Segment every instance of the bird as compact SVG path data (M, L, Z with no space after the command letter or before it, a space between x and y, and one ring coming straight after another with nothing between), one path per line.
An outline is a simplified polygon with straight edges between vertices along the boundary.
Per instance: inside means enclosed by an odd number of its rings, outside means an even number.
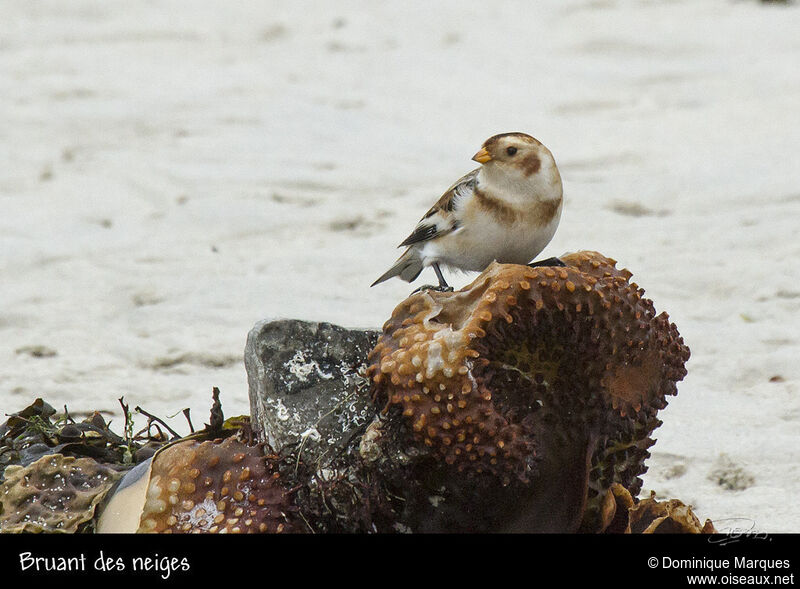
M452 290L442 274L441 265L451 270L482 271L494 261L501 263L528 264L546 247L556 232L562 212L563 192L561 177L551 151L533 136L521 132L509 132L495 135L486 140L472 159L481 165L456 181L423 216L411 233L399 246L407 248L393 265L370 286L374 286L394 277L413 283L425 267L433 267L440 285L421 287L439 290ZM557 257L529 264L535 266L564 266Z

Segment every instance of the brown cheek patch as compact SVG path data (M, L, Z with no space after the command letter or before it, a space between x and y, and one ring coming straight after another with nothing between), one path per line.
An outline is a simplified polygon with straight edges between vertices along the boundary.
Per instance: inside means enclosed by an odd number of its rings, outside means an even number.
M538 172L541 166L541 161L535 154L531 154L522 159L522 165L525 176L529 176L533 174Z

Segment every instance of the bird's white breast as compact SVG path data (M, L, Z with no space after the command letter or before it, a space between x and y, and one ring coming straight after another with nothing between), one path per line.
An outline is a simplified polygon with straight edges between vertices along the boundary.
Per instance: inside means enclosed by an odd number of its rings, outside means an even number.
M513 223L502 223L490 214L476 213L467 217L459 229L441 239L426 243L421 252L426 263L438 262L463 270L482 271L493 261L504 263L526 264L534 259L546 246L553 237L560 220L561 208L560 203L555 214L548 222L542 223L524 216Z
M517 169L490 173L481 168L468 194L460 194L449 217L457 229L440 237L424 243L420 248L424 266L437 262L452 267L470 271L482 271L492 262L526 264L533 260L551 240L559 223L562 205L562 190L561 179L552 157L546 157L538 173L528 175Z

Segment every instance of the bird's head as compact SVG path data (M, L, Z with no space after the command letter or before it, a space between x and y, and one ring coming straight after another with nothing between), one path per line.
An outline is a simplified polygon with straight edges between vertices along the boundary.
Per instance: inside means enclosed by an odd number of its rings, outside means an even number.
M543 188L554 187L560 193L561 179L552 154L549 149L532 136L519 132L512 132L495 135L486 140L481 148L472 159L483 165L482 173L492 184L533 184Z

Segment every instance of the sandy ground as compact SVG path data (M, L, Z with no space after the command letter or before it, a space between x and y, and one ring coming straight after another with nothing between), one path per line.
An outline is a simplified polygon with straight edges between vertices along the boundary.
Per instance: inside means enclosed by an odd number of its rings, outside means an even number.
M207 419L212 385L221 387L226 415L248 413L247 382L241 356L247 332L259 318L288 317L329 321L353 327L379 326L413 287L395 280L370 290L369 285L400 254L394 247L447 186L474 165L469 159L488 135L515 130L530 132L553 150L562 173L567 201L560 229L542 256L593 248L617 259L677 325L693 353L687 377L665 411L644 488L688 502L722 529L800 532L800 362L800 239L800 8L743 0L325 3L158 2L135 0L123 3L55 0L0 3L0 406L3 413L19 410L37 396L75 412L102 408L119 419L118 397L162 416L190 407L196 424ZM180 414L171 423L188 432ZM457 287L472 278L452 276Z

